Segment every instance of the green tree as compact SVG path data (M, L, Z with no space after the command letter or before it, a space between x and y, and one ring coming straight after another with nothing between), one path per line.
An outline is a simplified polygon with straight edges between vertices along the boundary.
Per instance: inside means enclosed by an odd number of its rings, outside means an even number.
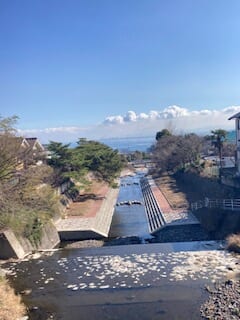
M104 180L108 182L112 182L119 173L122 168L123 164L122 160L117 150L114 150L108 146L102 143L95 141L83 139L79 139L78 145L74 151L75 157L81 159L82 166L83 166L89 170L95 172L99 178Z
M172 135L170 131L168 129L164 129L162 130L157 132L156 135L155 139L158 141L163 137L167 136L171 136Z
M222 154L224 142L226 141L227 133L227 131L222 129L218 129L216 130L212 130L211 132L212 144L218 151L219 158L220 162L220 169L222 169Z
M106 145L96 141L80 138L75 148L69 148L69 145L64 145L60 143L51 141L47 149L51 152L51 158L49 159L49 163L55 170L58 176L72 178L82 182L83 184L88 181L83 177L90 171L94 172L99 178L109 182L113 181L120 171L123 165L122 159L117 150L114 150Z
M69 144L63 144L59 142L50 141L50 142L47 147L48 151L50 151L50 157L48 161L49 165L50 165L54 168L59 170L62 172L67 172L71 170L71 166L72 154L70 147L69 149Z

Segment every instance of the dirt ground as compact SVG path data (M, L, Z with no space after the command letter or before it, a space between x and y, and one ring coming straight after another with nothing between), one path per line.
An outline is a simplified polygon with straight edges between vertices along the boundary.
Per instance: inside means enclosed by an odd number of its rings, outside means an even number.
M70 204L66 211L66 215L69 217L70 216L74 216L81 217L85 218L94 217L100 208L103 200L108 192L109 190L109 186L107 183L98 181L93 181L91 185L88 189L87 191L82 192L79 196L77 200Z
M94 217L100 208L103 200L106 196L109 190L110 186L105 182L96 180L95 178L90 176L89 179L91 183L87 190L81 192L77 200L70 204L66 211L66 217L74 216L78 217L87 218ZM134 168L129 167L122 170L120 177L123 177L129 175L134 174Z
M185 193L179 190L177 186L176 180L172 177L168 175L155 179L155 181L157 185L160 189L163 194L168 201L170 205L173 209L183 208L184 207L188 207L188 202Z

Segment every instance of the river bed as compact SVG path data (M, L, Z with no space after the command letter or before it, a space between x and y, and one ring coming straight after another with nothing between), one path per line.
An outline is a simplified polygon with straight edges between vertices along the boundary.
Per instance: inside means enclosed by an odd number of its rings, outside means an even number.
M208 296L205 286L211 286L220 281L235 277L240 271L238 257L224 251L222 242L211 241L205 242L150 243L145 245L146 240L150 238L147 221L143 205L137 204L133 205L122 205L116 206L110 231L110 238L138 237L142 241L137 245L111 246L107 242L98 248L60 248L56 251L37 256L17 262L7 263L3 266L8 270L8 277L17 293L21 293L24 301L29 309L29 320L104 320L108 319L155 320L184 320L188 319L195 320L201 319L200 312L200 306L206 300ZM140 174L135 176L122 178L118 202L135 200L142 203L142 194L139 184Z
M108 247L85 249L62 249L54 253L44 255L38 258L5 265L9 271L9 278L18 293L24 293L23 297L30 310L30 319L35 320L58 319L71 320L142 319L160 319L164 320L173 319L190 319L194 320L201 319L199 310L201 304L207 299L206 285L212 285L217 282L232 277L239 272L239 258L221 249L221 243L215 242L192 242L190 243L153 244Z

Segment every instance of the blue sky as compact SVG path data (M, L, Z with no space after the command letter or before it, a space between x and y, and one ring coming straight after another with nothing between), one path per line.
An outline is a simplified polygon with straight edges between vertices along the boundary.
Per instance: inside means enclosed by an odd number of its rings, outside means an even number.
M240 110L240 0L232 0L115 0L0 0L0 115L4 117L14 115L19 115L18 127L21 134L38 136L44 140L50 139L67 141L84 136L95 137L155 135L156 131L168 125L170 120L180 130L202 131L218 127L233 128L234 124L226 120L231 114Z

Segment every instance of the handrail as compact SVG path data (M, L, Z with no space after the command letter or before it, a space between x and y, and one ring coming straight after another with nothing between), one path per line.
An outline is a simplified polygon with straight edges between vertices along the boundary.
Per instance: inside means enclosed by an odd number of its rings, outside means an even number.
M192 203L191 202L191 207L192 211L197 210L201 208L220 208L230 210L240 210L240 199L211 199L205 198L204 200L200 200L196 202Z

